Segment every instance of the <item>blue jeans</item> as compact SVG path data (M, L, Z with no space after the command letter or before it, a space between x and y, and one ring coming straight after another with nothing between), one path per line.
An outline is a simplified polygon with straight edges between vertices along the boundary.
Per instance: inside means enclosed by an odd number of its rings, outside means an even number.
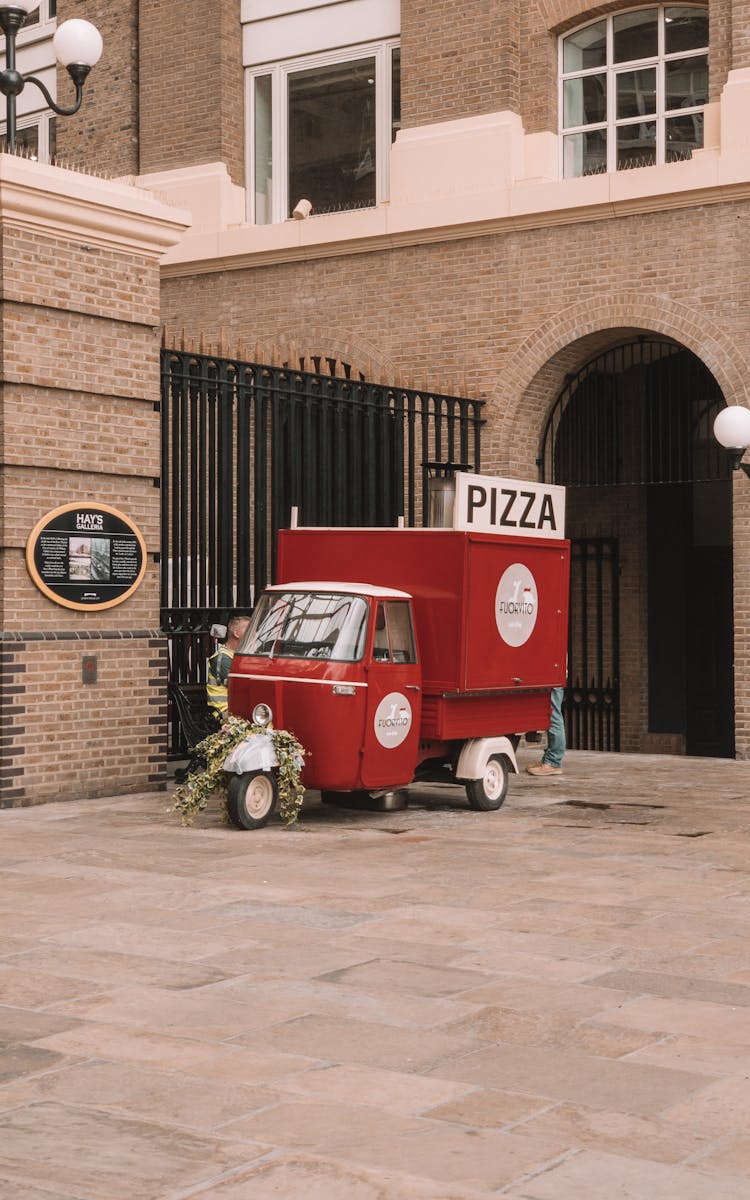
M557 767L561 767L566 748L565 729L562 713L562 706L564 695L564 687L552 688L550 699L551 704L550 719L550 724L547 736L547 747L542 758L542 762Z

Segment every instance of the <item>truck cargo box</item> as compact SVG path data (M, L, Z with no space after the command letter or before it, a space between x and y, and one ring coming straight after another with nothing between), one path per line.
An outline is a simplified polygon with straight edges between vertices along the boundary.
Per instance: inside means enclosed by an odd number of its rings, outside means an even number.
M311 580L373 584L401 589L413 595L425 701L429 708L429 697L485 697L502 693L540 693L565 684L569 580L569 542L559 539L531 538L449 529L298 528L279 532L277 583ZM540 710L536 704L528 710L530 716Z

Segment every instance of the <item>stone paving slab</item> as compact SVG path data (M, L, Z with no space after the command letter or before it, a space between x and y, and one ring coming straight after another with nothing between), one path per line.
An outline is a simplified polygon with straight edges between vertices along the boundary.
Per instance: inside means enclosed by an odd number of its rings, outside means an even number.
M405 812L372 813L326 808L310 795L298 833L273 823L258 833L238 833L212 807L189 829L181 828L162 793L0 811L0 1200L488 1200L745 1200L750 1190L750 763L570 753L563 776L547 781L518 776L500 813L473 813L457 788L417 788Z
M583 1151L536 1178L506 1192L508 1200L588 1200L604 1200L610 1196L621 1200L739 1200L748 1200L747 1179L721 1178L690 1168L673 1167L634 1157L624 1157L596 1152Z

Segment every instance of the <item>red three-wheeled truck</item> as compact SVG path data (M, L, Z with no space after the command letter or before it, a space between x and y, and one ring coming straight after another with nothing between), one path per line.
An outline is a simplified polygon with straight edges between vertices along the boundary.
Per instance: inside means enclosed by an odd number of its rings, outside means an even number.
M517 772L515 752L519 734L548 726L550 689L565 683L568 610L569 544L564 538L564 489L466 474L457 476L454 529L292 528L279 533L276 583L260 596L249 628L236 653L229 680L230 712L292 731L308 752L301 778L306 788L320 789L325 800L353 794L384 797L420 780L463 783L472 809L497 810L506 798L509 772ZM233 775L229 785L229 816L245 830L264 825L276 805L276 784L272 768Z

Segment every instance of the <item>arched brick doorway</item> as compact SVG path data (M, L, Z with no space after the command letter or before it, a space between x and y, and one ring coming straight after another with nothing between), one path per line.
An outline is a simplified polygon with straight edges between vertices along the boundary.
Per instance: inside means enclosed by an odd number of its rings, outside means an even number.
M538 464L542 478L568 488L568 534L573 542L570 681L568 700L569 730L573 746L734 756L732 525L730 468L712 437L712 420L725 401L716 379L696 355L671 338L631 334L602 349L565 377L545 426ZM614 736L602 737L614 720Z

